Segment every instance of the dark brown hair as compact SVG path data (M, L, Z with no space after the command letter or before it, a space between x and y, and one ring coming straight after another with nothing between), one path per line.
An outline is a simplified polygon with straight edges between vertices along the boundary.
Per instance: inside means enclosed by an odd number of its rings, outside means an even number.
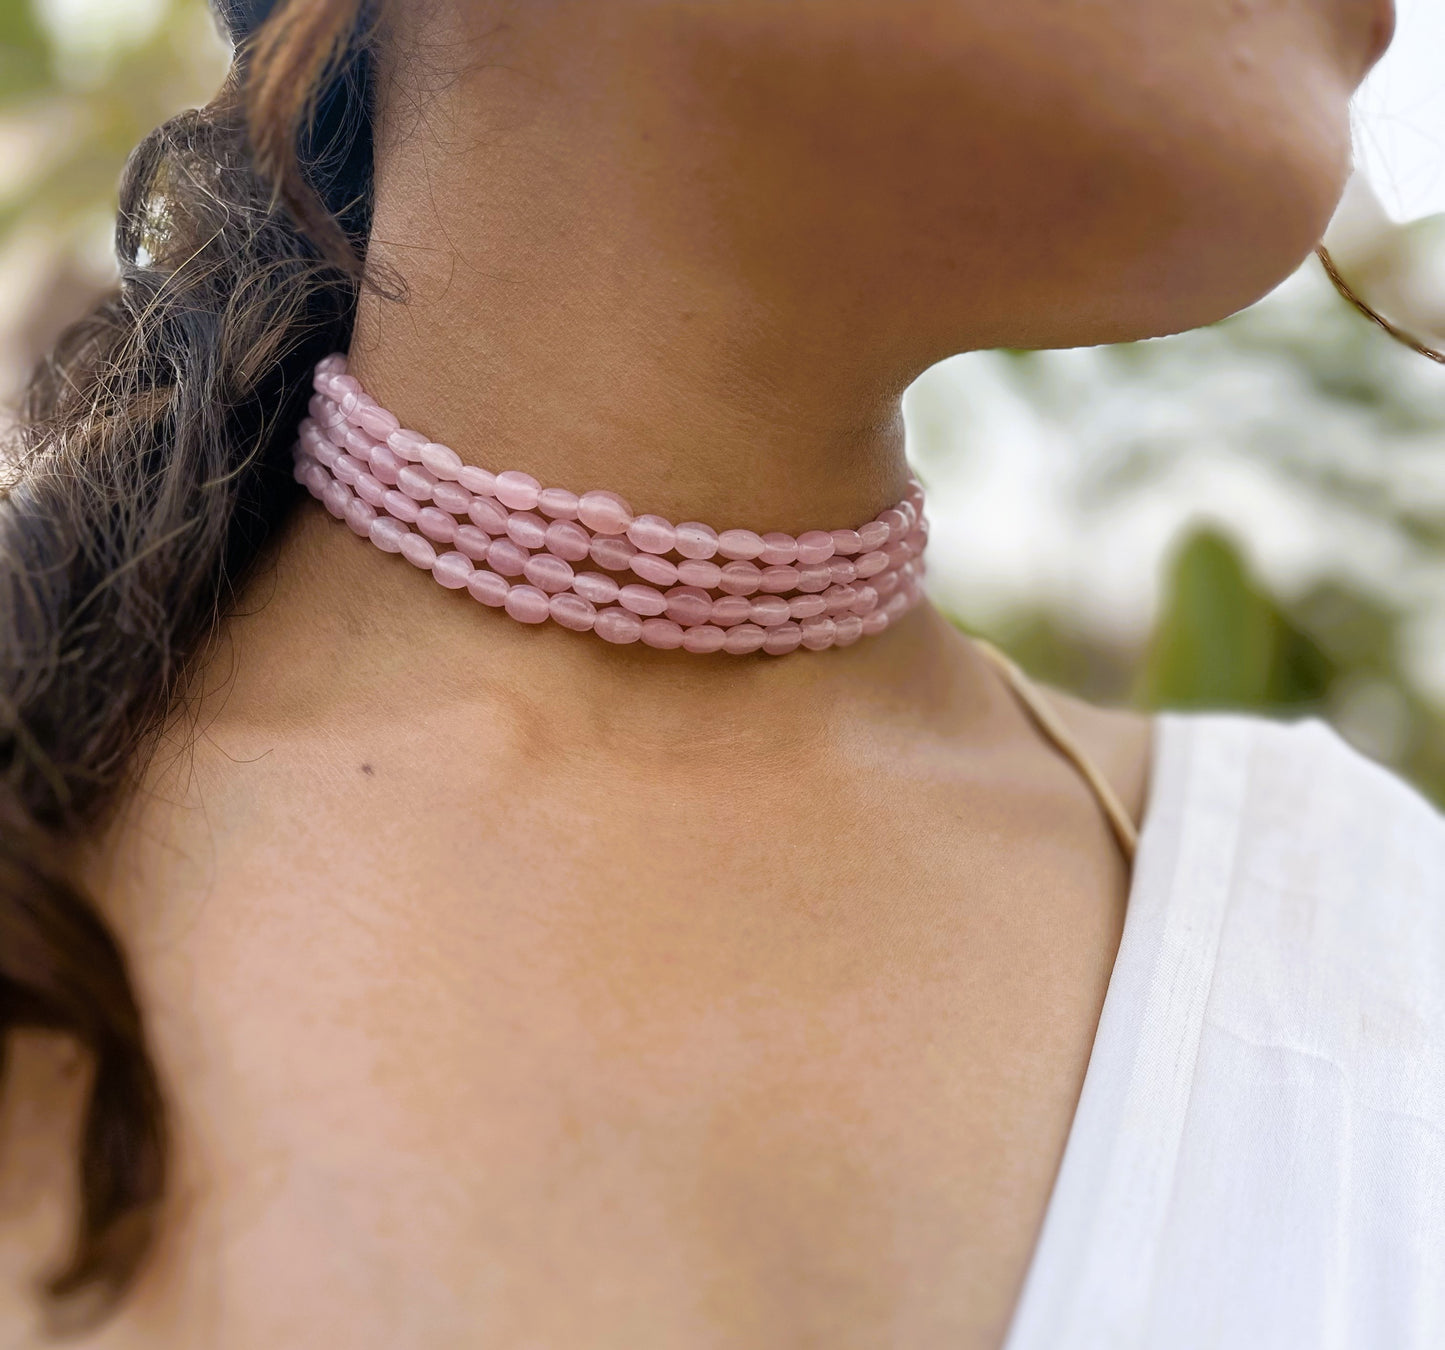
M164 124L133 153L122 180L116 242L121 275L116 290L65 334L34 375L3 461L0 539L0 1036L25 1026L74 1036L93 1063L79 1160L81 1208L73 1254L47 1287L58 1306L106 1308L129 1286L152 1242L168 1165L165 1101L123 952L90 900L68 880L67 853L80 832L95 829L144 765L148 749L264 545L295 501L288 451L317 358L348 347L369 226L372 171L372 7L362 0L213 0L237 47L231 74L214 102Z

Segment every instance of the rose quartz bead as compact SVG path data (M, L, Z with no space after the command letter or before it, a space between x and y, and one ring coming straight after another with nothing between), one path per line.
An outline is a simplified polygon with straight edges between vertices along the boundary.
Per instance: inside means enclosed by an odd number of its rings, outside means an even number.
M851 609L852 613L862 616L871 613L879 605L879 597L875 588L867 584L856 587L856 597Z
M889 568L898 569L910 560L909 552L905 544L901 542L895 542L888 545L882 551L887 559Z
M438 556L432 569L432 574L441 585L449 589L461 589L465 587L469 577L475 569L472 560L458 551L448 551Z
M551 595L549 605L552 619L560 626L575 631L589 631L593 626L597 612L595 605L571 591L562 591Z
M437 480L430 472L416 465L404 464L397 473L397 486L403 493L419 502L431 501L432 490Z
M850 557L863 551L862 541L858 531L849 529L839 529L830 532L834 545L835 554L844 557Z
M424 536L436 542L448 544L453 542L456 535L457 523L451 515L433 506L427 506L418 512L416 527Z
M377 446L370 454L369 461L373 475L387 487L394 487L398 484L399 473L406 463L386 446Z
M598 612L593 630L606 641L621 645L635 642L640 639L643 621L636 615L622 608L612 606Z
M730 529L718 535L718 553L725 558L737 560L750 560L758 558L762 553L764 545L761 536L751 530L741 529Z
M317 377L332 375L341 375L346 373L347 363L346 357L340 353L332 353L318 362L316 368Z
M503 606L511 587L506 579L494 572L478 568L467 580L467 588L472 597L482 603L495 608Z
M890 542L900 541L907 533L911 527L907 517L903 512L896 508L891 507L879 513L877 520L888 527Z
M693 559L686 559L677 565L678 580L683 584L707 590L716 589L721 578L721 569L717 564L710 561Z
M760 650L766 639L766 630L752 623L743 623L727 631L724 642L724 651L730 654L747 654Z
M618 601L624 608L636 614L648 617L661 615L666 611L667 603L664 595L656 588L638 583L632 583L620 586Z
M508 514L497 502L485 497L477 497L472 500L467 510L468 517L477 527L493 537L507 535Z
M894 622L908 610L912 598L905 592L901 590L890 597L884 607L884 611L888 614L890 622Z
M641 641L647 646L661 650L675 650L683 645L684 629L676 623L666 618L648 618L641 625Z
M672 523L657 515L645 514L635 517L626 529L626 536L641 552L660 555L672 551L676 542L676 530Z
M671 586L677 582L677 566L666 559L650 553L640 552L630 559L629 566L634 573L645 581L658 586Z
M401 541L401 554L413 565L423 570L429 570L434 566L437 556L436 547L419 533L409 532Z
M811 530L798 536L798 563L805 565L824 563L832 557L834 552L834 542L830 533L819 530Z
M383 448L382 443L356 428L350 428L342 441L342 446L357 458L368 461L372 452L379 448Z
M369 434L381 440L385 440L392 434L400 429L399 419L393 414L372 402L358 408L356 416L357 423Z
M508 578L522 575L524 571L529 555L525 549L521 548L507 538L494 539L488 550L487 561L492 570Z
M879 520L874 520L860 527L858 531L862 548L865 553L879 549L889 541L889 527Z
M823 594L827 614L836 615L846 612L858 597L855 588L851 586L831 585Z
M700 654L712 653L721 650L726 639L725 630L709 625L702 625L686 629L683 636L683 648L690 652Z
M489 497L495 494L496 475L482 467L471 465L463 465L457 476L457 483L466 490L474 494Z
M345 520L354 533L364 538L369 538L370 526L378 514L374 507L354 496L347 504L345 511Z
M873 578L872 584L881 601L887 601L897 590L901 581L900 575L894 571L884 571Z
M796 568L790 565L778 565L765 568L760 575L758 590L768 594L783 594L796 588L798 572Z
M827 565L822 563L798 567L796 589L803 593L820 593L832 584L831 574Z
M489 535L468 522L457 527L453 542L456 549L475 562L479 562L485 559L491 541Z
M383 551L389 553L400 553L402 539L410 533L405 525L390 516L379 515L371 524L369 533L372 543Z
M718 547L718 537L716 531L704 523L692 521L679 524L675 528L675 550L686 559L706 560L714 556Z
M538 588L527 585L512 585L505 598L504 608L511 617L523 623L534 624L545 622L550 616L549 597Z
M414 431L406 429L399 429L385 438L389 448L402 459L411 462L421 462L423 450L429 443L425 437Z
M328 391L331 397L339 403L346 396L359 397L363 391L361 384L355 377L343 374L332 376L329 382Z
M325 429L344 424L346 419L333 399L325 395L318 395L310 400L308 407L311 416L321 428Z
M546 528L544 543L548 551L559 557L571 562L581 561L589 556L591 537L583 528L574 522L566 520L553 520Z
M455 482L439 480L433 488L432 497L433 503L443 510L459 515L466 513L472 500L472 494Z
M897 505L897 509L903 514L906 526L906 533L910 533L916 528L918 520L918 514L914 507L905 499Z
M873 578L887 569L889 562L887 555L879 549L864 553L855 560L855 574L858 579L867 580Z
M383 506L394 517L407 524L412 524L417 520L421 508L417 502L405 494L395 489L388 489L383 498Z
M462 459L455 451L441 443L427 442L420 451L420 464L439 479L455 481L463 465Z
M344 518L347 505L354 497L348 487L332 478L323 490L321 500L331 514L338 518Z
M751 603L746 597L734 596L725 596L712 602L711 622L720 628L728 628L747 621L751 612Z
M594 490L582 494L578 503L578 518L588 529L605 536L622 535L633 521L631 506L622 498L613 492Z
M517 546L531 550L541 549L545 542L547 523L540 515L529 511L514 511L509 515L507 525L507 535Z
M626 539L620 536L600 535L592 539L589 549L590 558L599 566L609 570L619 571L628 568L630 562L637 552L636 548Z
M550 595L569 589L574 581L574 570L568 562L551 554L541 553L529 557L522 572L529 583Z
M890 620L885 610L881 609L876 609L862 618L862 633L866 636L876 636L885 630L889 625Z
M853 583L857 577L856 564L849 558L832 558L828 564L831 578L834 584L845 585Z
M538 508L547 518L568 521L575 520L578 512L579 500L578 495L566 489L555 487L548 487L541 490L538 499Z
M349 438L352 444L358 447L359 454L371 439L344 422L340 426L322 425L323 439L340 448L347 448Z
M802 633L801 645L811 650L822 650L832 645L836 634L836 625L831 618L822 617L801 621L800 626Z
M349 487L353 486L357 481L361 473L365 471L361 463L348 454L339 453L330 468L333 476L336 480Z
M738 596L746 596L756 593L759 588L761 570L752 562L736 560L727 563L721 569L721 576L717 587L729 595Z
M369 472L364 471L359 475L354 489L359 497L369 505L379 508L383 505L384 496L387 489Z
M801 621L823 615L826 609L826 603L821 594L806 594L792 597L788 600L790 616L793 620Z
M702 589L689 586L678 586L668 591L665 597L667 601L667 616L684 627L691 627L706 623L711 616L712 600Z
M849 646L858 641L862 634L862 617L854 615L848 615L835 619L835 631L834 646L839 647Z
M791 564L798 559L798 541L791 535L780 532L770 532L762 536L763 547L758 560L766 566L777 566Z
M788 602L780 596L763 596L751 601L749 612L749 621L766 628L774 627L789 621L790 617Z
M782 655L794 651L801 644L802 634L800 626L795 623L789 622L768 630L762 649L770 655Z
M530 475L516 470L507 470L497 475L494 487L494 494L497 500L511 510L530 511L537 505L541 488L539 482Z
M616 600L620 590L620 584L613 578L597 572L585 572L574 577L573 590L580 596L597 605L610 604Z

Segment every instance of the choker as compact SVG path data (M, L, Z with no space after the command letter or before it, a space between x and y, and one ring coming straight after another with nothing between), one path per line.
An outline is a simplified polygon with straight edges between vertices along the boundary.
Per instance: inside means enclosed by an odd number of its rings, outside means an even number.
M619 495L599 489L576 494L512 469L496 473L462 461L455 451L401 425L398 418L367 395L338 353L315 367L314 393L294 447L295 478L336 517L385 552L399 554L448 589L461 591L525 624L550 622L618 644L639 642L657 649L775 655L844 646L884 631L922 598L923 557L928 530L921 485L912 477L905 498L855 529L811 530L798 535L733 528L721 531L696 521L674 524L655 514L636 515Z

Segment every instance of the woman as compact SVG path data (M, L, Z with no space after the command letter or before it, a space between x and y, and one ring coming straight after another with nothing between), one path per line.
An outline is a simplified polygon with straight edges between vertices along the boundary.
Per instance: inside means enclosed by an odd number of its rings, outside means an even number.
M20 1281L66 1254L47 1306L93 1347L1433 1346L1445 1335L1444 830L1423 802L1319 728L1222 717L1140 719L1041 693L914 598L924 529L904 463L899 395L928 364L963 349L1115 342L1207 323L1252 301L1293 269L1321 235L1349 168L1348 98L1389 37L1375 0L1108 0L728 0L399 0L370 15L355 0L250 1L225 12L243 56L218 102L163 129L136 154L123 189L121 290L40 371L6 510L4 1005L14 1038L6 1171L30 1179L6 1224L15 1345L37 1315Z

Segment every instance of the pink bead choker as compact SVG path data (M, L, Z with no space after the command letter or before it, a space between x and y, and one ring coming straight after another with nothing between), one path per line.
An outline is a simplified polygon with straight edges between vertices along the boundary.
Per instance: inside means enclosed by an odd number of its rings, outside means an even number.
M921 485L911 478L906 498L856 529L765 534L634 514L622 497L600 489L577 495L512 469L497 473L464 463L453 450L407 428L366 394L339 354L317 364L312 402L295 446L295 477L336 516L384 551L399 554L448 589L460 590L524 623L552 622L620 644L640 641L656 649L781 655L797 649L821 650L882 632L920 601L927 527Z

